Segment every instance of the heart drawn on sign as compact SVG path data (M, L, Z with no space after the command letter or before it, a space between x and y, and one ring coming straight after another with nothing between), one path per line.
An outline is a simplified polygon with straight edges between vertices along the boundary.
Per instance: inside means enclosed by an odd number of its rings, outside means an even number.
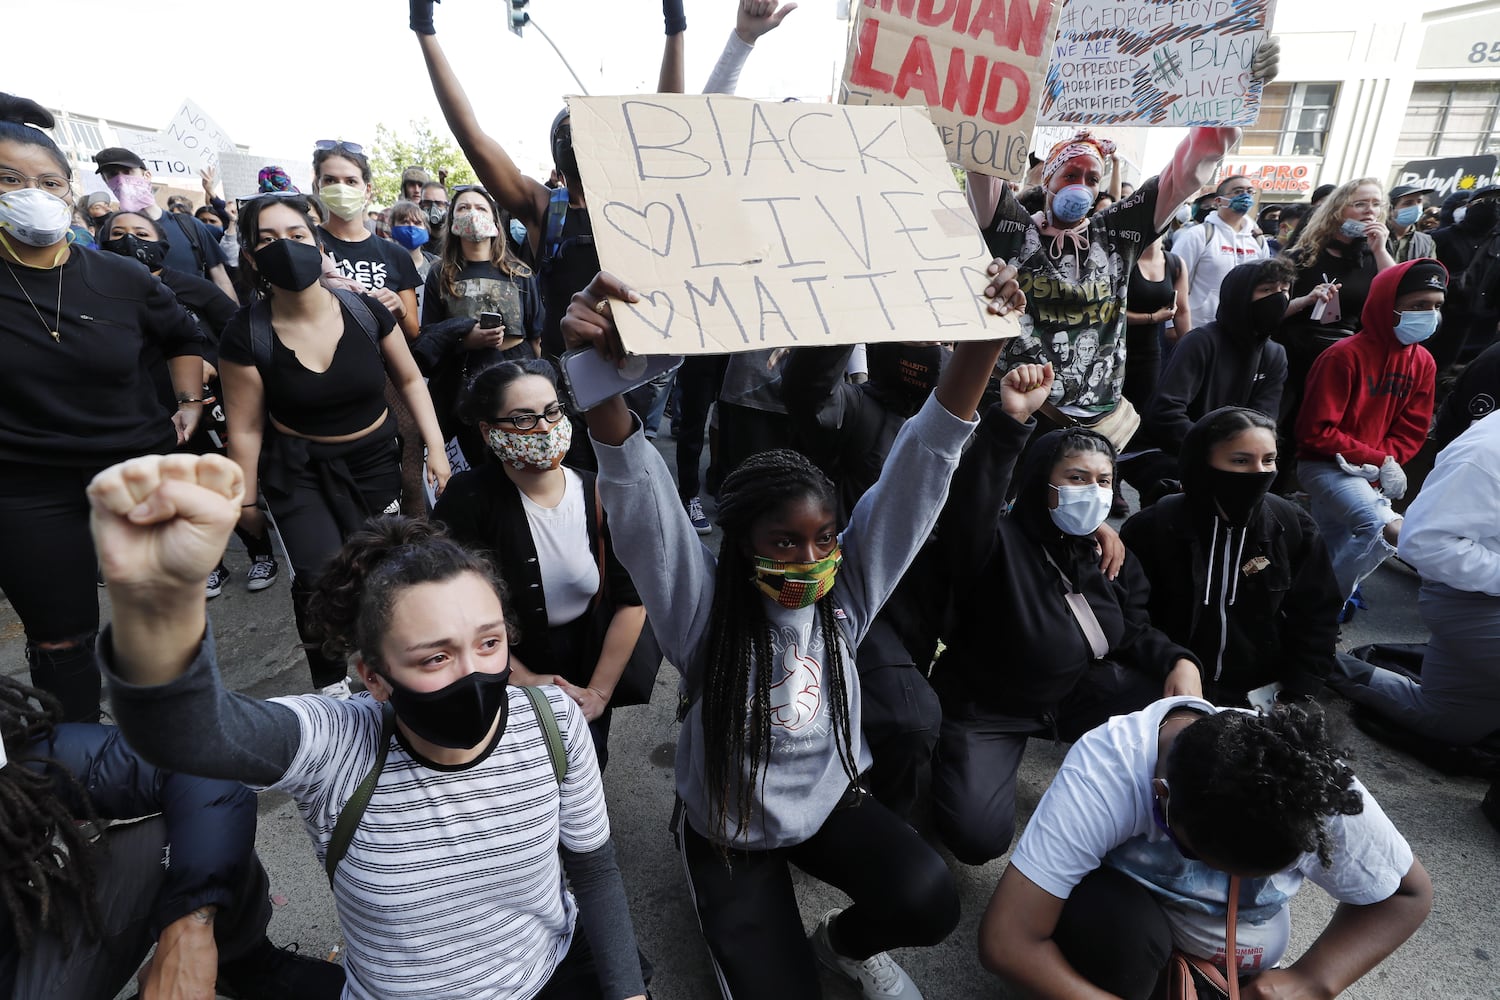
M641 210L619 201L605 204L602 214L606 221L626 238L657 255L664 258L670 254L675 226L675 215L671 207L664 202L652 201ZM662 234L658 242L657 235Z
M667 292L663 291L638 292L639 302L629 304L630 309L644 323L660 334L665 341L671 339L670 329L675 318L675 306Z

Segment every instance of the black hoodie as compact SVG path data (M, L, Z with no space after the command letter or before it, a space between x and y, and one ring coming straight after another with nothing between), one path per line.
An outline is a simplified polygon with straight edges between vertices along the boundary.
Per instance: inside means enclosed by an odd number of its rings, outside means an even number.
M1252 262L1232 269L1223 280L1216 320L1189 333L1174 349L1142 414L1142 429L1150 443L1171 455L1177 454L1195 421L1214 409L1229 405L1248 407L1276 419L1287 374L1286 349L1267 338L1272 331L1251 330L1250 307L1260 265Z
M1231 527L1218 516L1205 481L1209 448L1201 420L1183 442L1179 460L1184 493L1169 496L1129 518L1120 534L1150 581L1149 613L1152 622L1174 640L1190 647L1203 664L1205 698L1217 704L1245 704L1245 692L1279 680L1288 694L1300 696L1316 693L1329 673L1338 636L1337 616L1343 602L1325 545L1310 517L1294 504L1269 493L1244 527Z
M946 649L934 668L934 685L949 703L955 698L973 702L985 711L1022 718L1039 718L1053 712L1098 662L1066 600L1067 590L1056 563L1088 601L1110 645L1105 659L1163 681L1178 659L1198 659L1153 626L1147 613L1148 585L1138 561L1128 554L1118 578L1110 582L1100 569L1093 539L1065 536L1053 523L1047 507L1048 482L1063 430L1041 436L1028 451L1017 476L1016 502L1011 512L1001 517L1014 466L1033 425L1021 425L995 405L987 411L953 480L949 496L963 501L946 503L938 525L938 549L954 590L952 624L945 632Z

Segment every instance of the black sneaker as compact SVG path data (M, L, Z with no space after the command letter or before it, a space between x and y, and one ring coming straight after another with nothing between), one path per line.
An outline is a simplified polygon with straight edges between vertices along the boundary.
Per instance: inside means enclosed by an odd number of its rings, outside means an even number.
M339 1000L345 987L345 975L342 965L299 955L295 943L278 949L265 937L250 953L237 959L219 963L216 993L234 1000Z
M685 508L693 528L700 535L707 535L711 533L712 527L704 512L700 497L695 496L685 503Z
M274 557L268 556L261 556L254 559L248 571L247 578L247 589L252 592L257 592L268 588L273 585L277 578L278 572L278 564Z
M229 578L229 572L222 561L211 573L207 580L206 589L206 599L214 599L221 594L224 585Z

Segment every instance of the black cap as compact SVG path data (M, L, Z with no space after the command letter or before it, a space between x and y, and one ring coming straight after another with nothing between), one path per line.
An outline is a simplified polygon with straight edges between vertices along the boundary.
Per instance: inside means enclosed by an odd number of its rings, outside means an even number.
M1329 196L1337 187L1337 185L1331 184L1323 184L1314 189L1309 200L1313 202L1317 202L1322 200Z
M1500 196L1500 185L1489 185L1473 190L1470 195L1470 201L1480 198Z
M1401 199L1413 194L1429 195L1436 193L1436 188L1417 185L1406 184L1393 187L1389 193L1389 199L1392 204Z
M102 174L103 168L110 165L127 166L142 170L147 169L144 162L136 153L121 147L110 147L97 152L93 158L97 165L96 172Z
M1423 258L1414 261L1399 280L1395 295L1399 296L1418 291L1433 291L1446 292L1448 281L1448 272L1437 260Z

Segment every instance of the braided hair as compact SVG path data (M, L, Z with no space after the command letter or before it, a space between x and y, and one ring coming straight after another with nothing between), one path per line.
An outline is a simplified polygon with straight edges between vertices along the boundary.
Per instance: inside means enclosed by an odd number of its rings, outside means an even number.
M92 848L76 819L98 822L87 793L67 769L26 749L49 741L63 712L54 696L8 677L0 677L0 735L11 754L11 762L0 770L0 896L9 915L19 950L28 951L39 933L50 931L67 941L70 929L81 919L88 938L97 938L100 928L94 901L94 871L89 859ZM81 817L57 793L55 783L60 777L72 783L72 798L83 805ZM19 758L47 765L40 770L22 764Z
M750 456L724 479L720 492L717 521L724 533L717 562L702 702L706 786L714 806L713 823L720 845L726 845L746 830L769 753L771 722L771 689L775 667L771 646L771 625L760 593L753 585L753 563L746 553L752 524L787 502L808 498L830 510L837 509L833 483L803 455L792 450L774 450ZM824 599L814 605L823 643L823 690L829 702L837 752L850 781L857 780L858 770L853 752L846 677L839 631L831 603ZM729 803L735 803L736 823L729 830Z
M1364 800L1353 786L1354 774L1330 739L1324 715L1315 705L1277 705L1271 713L1254 715L1238 711L1225 711L1203 718L1184 728L1173 743L1168 762L1172 817L1188 832L1194 848L1204 855L1253 870L1284 869L1304 853L1315 852L1325 869L1333 861L1325 823L1328 816L1361 814Z

